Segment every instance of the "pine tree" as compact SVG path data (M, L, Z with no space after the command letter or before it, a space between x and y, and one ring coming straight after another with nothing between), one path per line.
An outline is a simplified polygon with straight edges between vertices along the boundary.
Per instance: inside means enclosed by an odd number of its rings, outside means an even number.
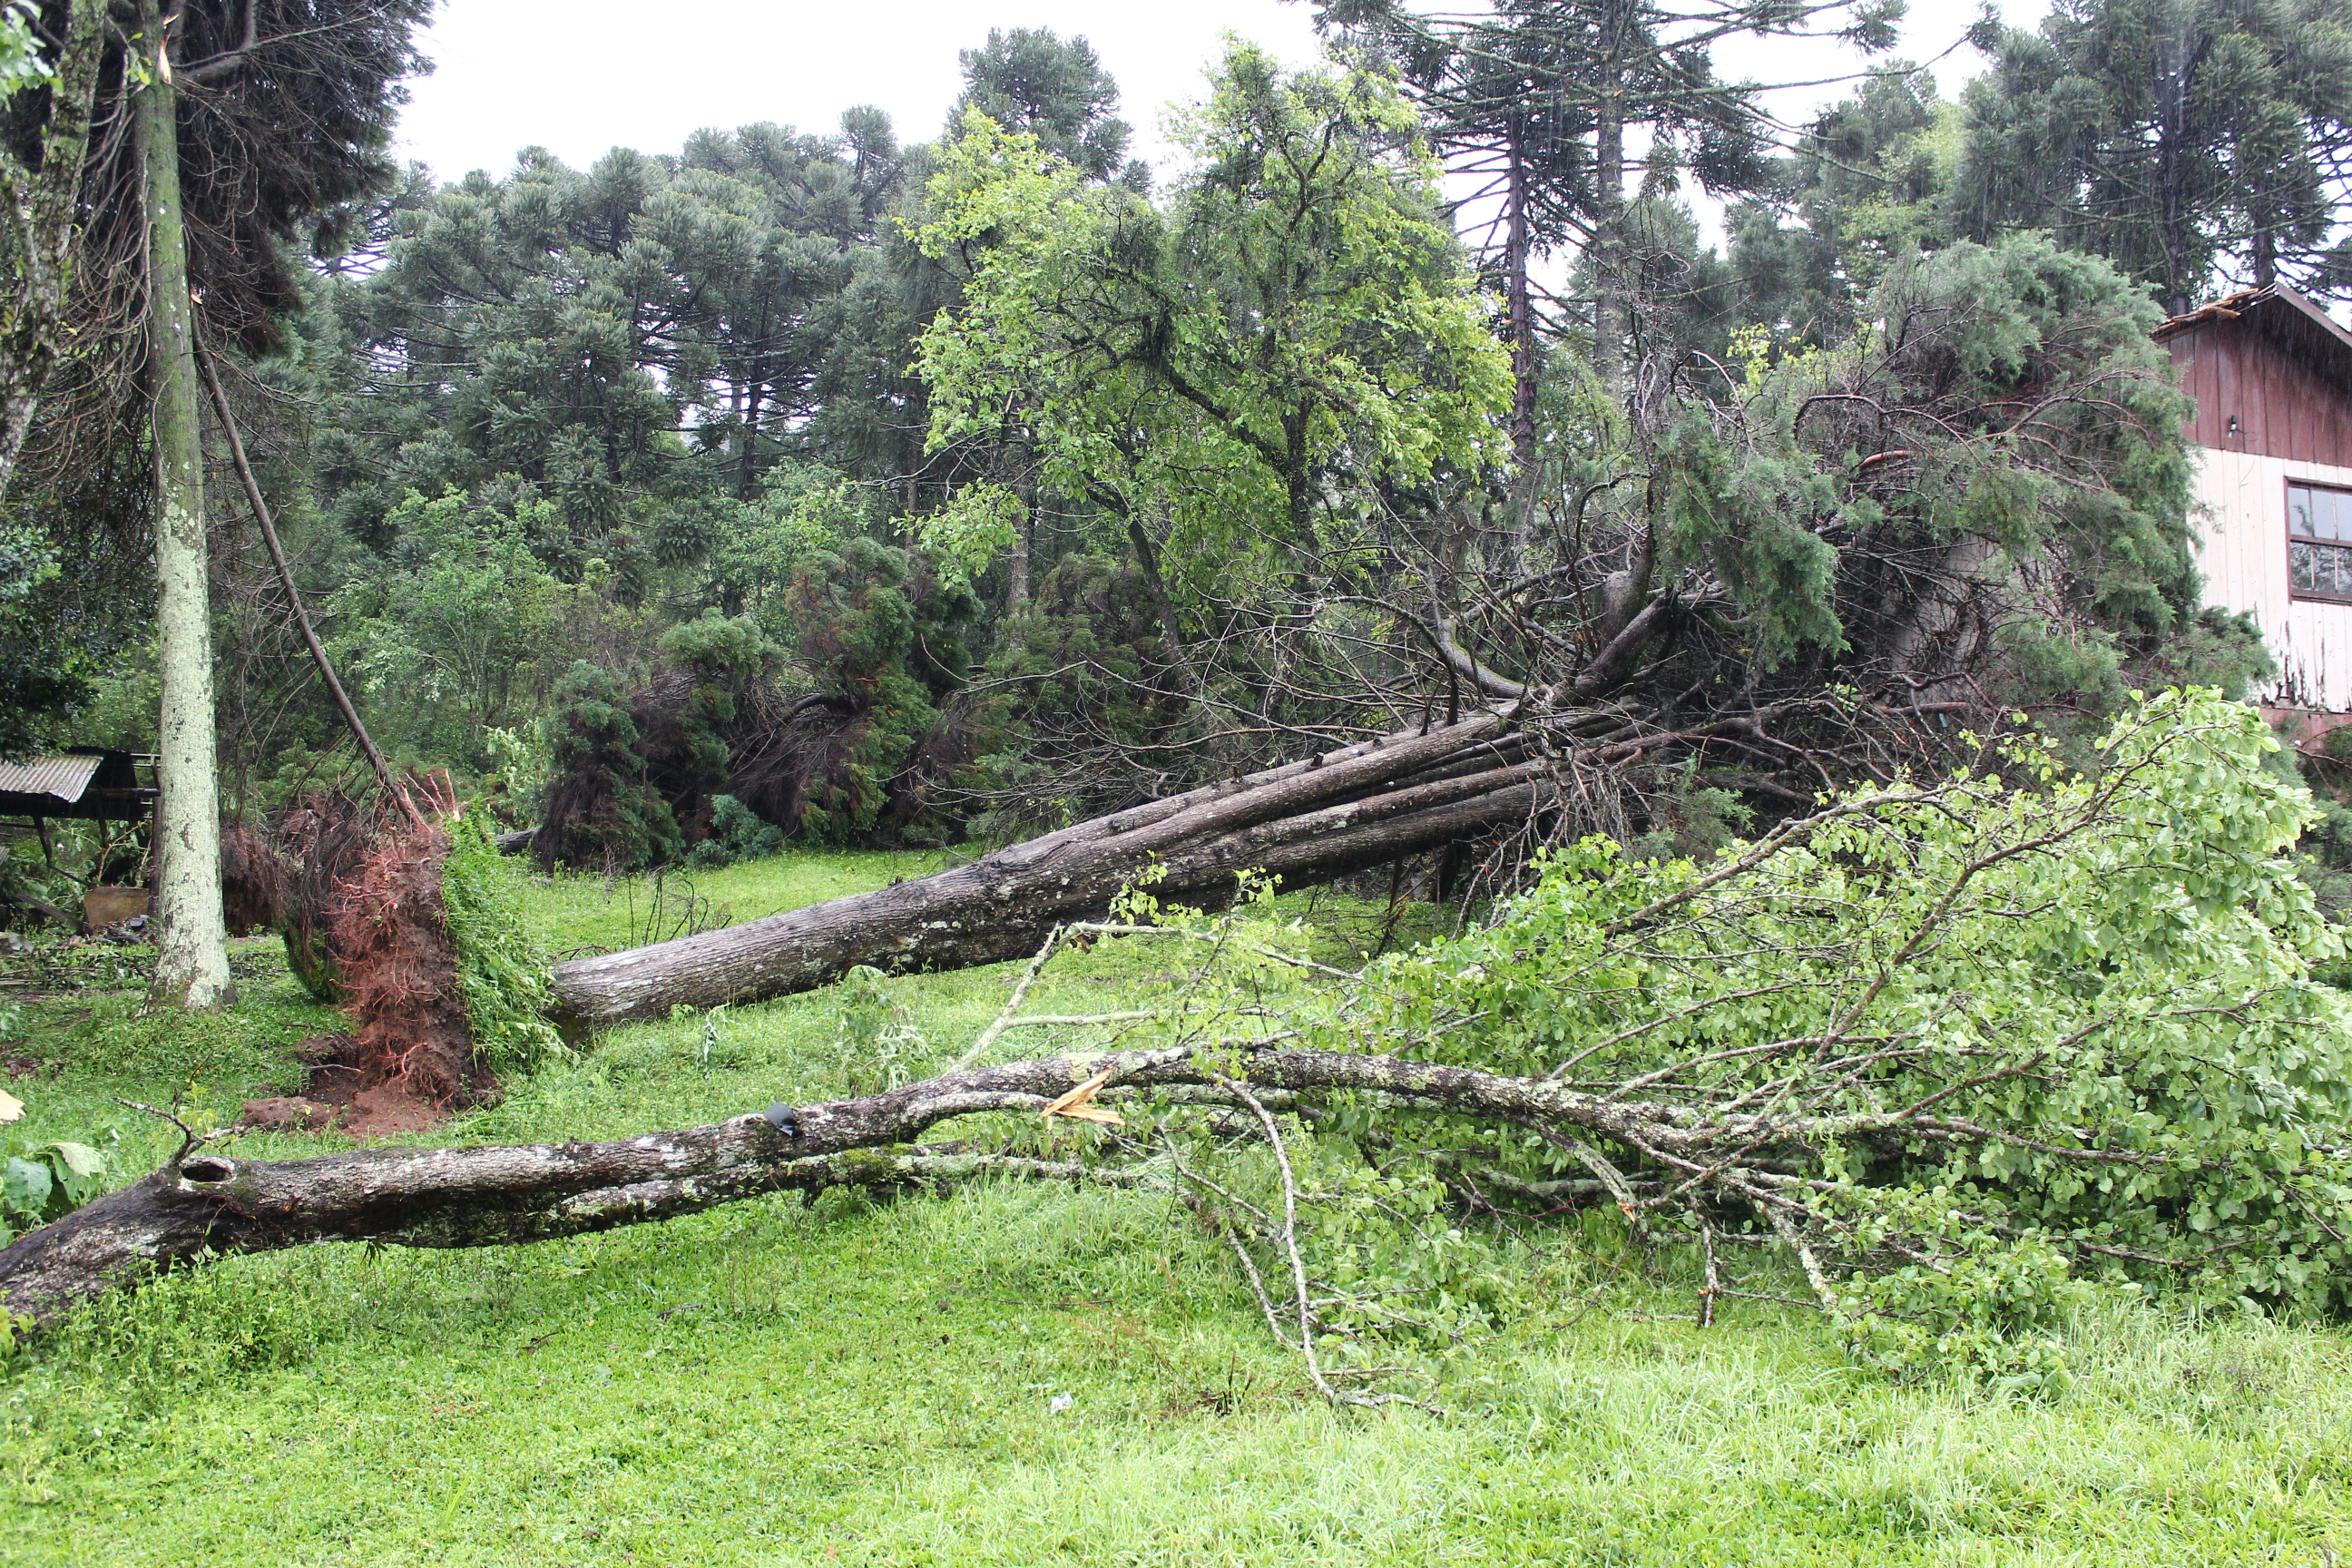
M2350 249L2337 236L2352 207L2352 24L2336 0L2274 0L2256 6L2226 0L2059 0L2037 32L2001 31L1992 69L1964 93L1968 142L1956 192L1955 228L1978 238L2013 226L2046 226L2068 246L2101 253L2155 288L2169 310L2186 310L2222 277L2259 286L2281 279L2323 289L2345 287Z
M1132 133L1129 123L1113 116L1119 96L1117 85L1084 36L1062 41L1051 29L1014 28L1005 32L992 28L984 47L959 52L967 87L950 112L948 134L956 134L967 112L977 110L1008 131L1036 137L1040 145L1100 182L1118 178L1139 188L1149 183L1149 168L1139 161L1123 159Z
M1934 77L1898 59L1872 73L1857 91L1821 114L1778 165L1767 196L1736 205L1726 215L1729 265L1738 280L1738 317L1743 322L1769 327L1781 342L1818 347L1851 335L1859 305L1895 266L1949 240L1949 195L1961 138L1958 108L1937 97Z
M1877 48L1890 42L1900 0L1833 0L1790 5L1768 0L1510 0L1475 20L1433 19L1392 0L1327 0L1319 20L1392 59L1429 120L1432 136L1453 167L1484 182L1466 205L1489 207L1487 258L1501 285L1515 382L1511 430L1517 476L1510 531L1521 549L1530 526L1540 466L1537 438L1545 303L1584 319L1594 376L1608 399L1622 403L1628 392L1628 353L1639 354L1648 301L1639 285L1643 258L1633 234L1628 136L1648 137L1643 195L1656 195L1684 171L1714 194L1756 192L1769 179L1761 151L1768 139L1756 81L1724 81L1714 73L1711 47L1738 35L1842 36ZM1563 249L1578 254L1583 300L1538 300L1533 264Z

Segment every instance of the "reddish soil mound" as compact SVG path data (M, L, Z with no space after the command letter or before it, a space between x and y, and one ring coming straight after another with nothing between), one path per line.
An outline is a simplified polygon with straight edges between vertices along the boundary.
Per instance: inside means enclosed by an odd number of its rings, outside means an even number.
M313 1060L299 1096L247 1102L243 1119L253 1125L304 1130L331 1126L358 1140L398 1136L428 1131L443 1119L445 1109L406 1083L372 1072L367 1061L367 1047L349 1034L316 1036L302 1043L301 1053Z

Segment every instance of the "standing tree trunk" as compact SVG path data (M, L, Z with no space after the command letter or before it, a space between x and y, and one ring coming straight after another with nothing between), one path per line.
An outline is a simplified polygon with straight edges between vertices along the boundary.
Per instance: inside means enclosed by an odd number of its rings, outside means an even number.
M94 92L104 40L105 0L73 0L51 82L47 126L41 141L40 167L28 174L0 154L0 220L10 226L19 277L0 327L0 494L5 492L32 423L47 374L58 357L79 195L89 141Z
M179 180L176 102L156 0L142 0L142 38L155 43L153 79L135 95L132 120L146 189L150 314L148 339L158 507L155 529L161 694L156 900L160 929L152 1000L185 1008L210 1008L232 1000L221 885L212 656L196 370Z
M1522 574L1530 536L1540 473L1537 410L1540 362L1529 285L1532 244L1528 214L1530 195L1524 150L1526 126L1515 118L1507 123L1507 224L1504 268L1513 388L1510 430L1515 472L1510 496L1510 545L1507 572L1515 578Z
M1014 525L1008 566L1005 614L1009 619L1026 605L1031 595L1031 558L1033 518L1037 491L1033 469L1030 476L1016 484L1013 490L1020 504Z
M1631 331L1624 291L1625 258L1623 187L1625 73L1621 54L1626 5L1613 3L1605 12L1601 31L1602 74L1595 105L1594 228L1588 258L1592 275L1594 338L1593 371L1612 403L1622 402L1626 390L1625 344Z

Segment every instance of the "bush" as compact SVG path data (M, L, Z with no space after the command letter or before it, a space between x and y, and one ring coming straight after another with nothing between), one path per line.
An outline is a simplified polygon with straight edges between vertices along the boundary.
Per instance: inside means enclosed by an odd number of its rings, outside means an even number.
M921 747L940 722L940 700L964 683L970 660L962 639L979 607L968 587L940 581L924 556L863 539L851 539L835 552L819 552L803 562L786 597L796 653L822 689L845 699L856 715L809 763L799 829L828 842L856 842L881 830L904 829L922 813L929 786Z
M645 763L635 749L640 731L617 679L601 666L583 660L575 663L555 688L552 710L541 721L551 755L552 769L533 849L542 865L627 871L673 858L681 846L677 823L667 802L646 783Z
M716 867L768 857L777 852L783 838L782 829L761 820L733 795L722 795L712 797L710 833L688 858L690 865Z

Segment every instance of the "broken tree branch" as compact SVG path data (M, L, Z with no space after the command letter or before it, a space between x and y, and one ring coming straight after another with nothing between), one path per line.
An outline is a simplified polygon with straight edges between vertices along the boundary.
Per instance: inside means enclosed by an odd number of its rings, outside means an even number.
M289 605L290 616L339 712L388 799L401 803L414 819L416 814L368 732L318 638L243 443L210 350L197 355L229 451Z

